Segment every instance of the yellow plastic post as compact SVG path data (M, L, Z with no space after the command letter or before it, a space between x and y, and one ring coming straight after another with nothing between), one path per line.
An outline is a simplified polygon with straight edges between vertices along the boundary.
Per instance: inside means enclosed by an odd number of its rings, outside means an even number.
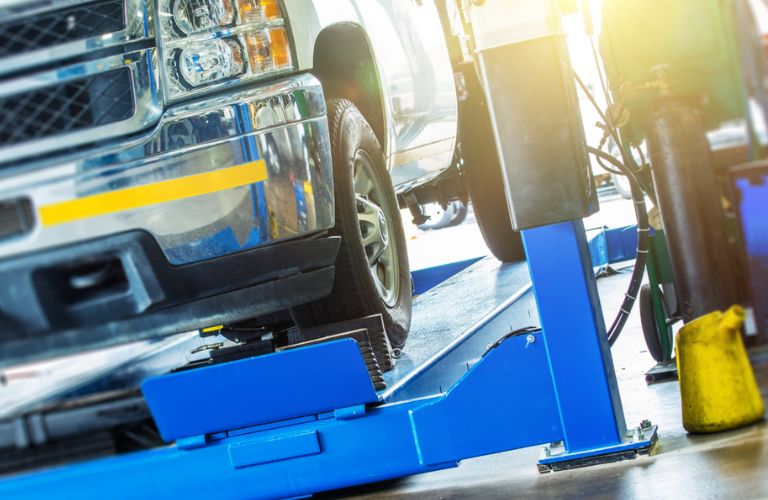
M719 311L705 315L686 325L677 334L675 347L680 385L684 429L692 433L712 433L738 428L761 420L764 415L764 405L740 333L745 313L741 306L734 306L724 313Z

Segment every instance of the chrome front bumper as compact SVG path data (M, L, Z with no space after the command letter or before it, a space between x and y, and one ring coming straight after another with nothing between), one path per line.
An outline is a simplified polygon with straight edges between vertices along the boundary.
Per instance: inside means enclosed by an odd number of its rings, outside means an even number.
M0 200L30 199L35 217L34 227L25 235L0 242L0 261L44 250L136 230L145 232L154 237L169 263L181 266L323 231L334 225L332 166L323 94L319 82L310 75L299 75L256 88L174 107L165 112L157 126L150 132L116 144L4 168L0 173Z

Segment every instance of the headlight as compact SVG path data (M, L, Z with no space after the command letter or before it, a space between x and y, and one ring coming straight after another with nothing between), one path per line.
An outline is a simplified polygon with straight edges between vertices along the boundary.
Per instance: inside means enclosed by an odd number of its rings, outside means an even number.
M173 100L185 96L211 90L221 86L265 77L274 73L293 69L289 40L277 0L159 0L159 10L162 59L169 98Z
M216 39L202 42L191 42L187 47L174 51L175 64L177 65L181 83L189 89L243 74L245 70L245 62L243 57L242 50L237 41L230 39Z
M175 25L182 34L187 35L193 34L210 29L231 25L235 19L235 14L233 6L229 1L194 2L189 0L185 1L175 1L172 8L173 16L172 20Z

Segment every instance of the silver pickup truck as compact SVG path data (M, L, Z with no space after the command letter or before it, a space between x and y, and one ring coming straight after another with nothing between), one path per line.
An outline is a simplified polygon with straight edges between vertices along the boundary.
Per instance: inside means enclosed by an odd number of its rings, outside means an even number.
M493 252L504 261L524 258L520 241L509 225L494 145L474 68L465 60L472 43L464 34L460 5L439 0L0 0L0 365L257 318L288 309L299 327L382 313L393 345L403 346L410 322L411 282L399 208L411 208L418 221L420 204L472 198L480 224Z

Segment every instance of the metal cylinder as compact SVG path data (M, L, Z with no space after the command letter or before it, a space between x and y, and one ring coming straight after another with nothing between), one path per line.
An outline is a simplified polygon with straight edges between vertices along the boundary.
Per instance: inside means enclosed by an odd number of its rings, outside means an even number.
M725 310L739 302L737 280L733 271L725 229L721 201L702 117L698 110L676 99L667 97L659 99L655 110L649 117L647 140L660 212L669 247L681 314L686 323L715 310Z

